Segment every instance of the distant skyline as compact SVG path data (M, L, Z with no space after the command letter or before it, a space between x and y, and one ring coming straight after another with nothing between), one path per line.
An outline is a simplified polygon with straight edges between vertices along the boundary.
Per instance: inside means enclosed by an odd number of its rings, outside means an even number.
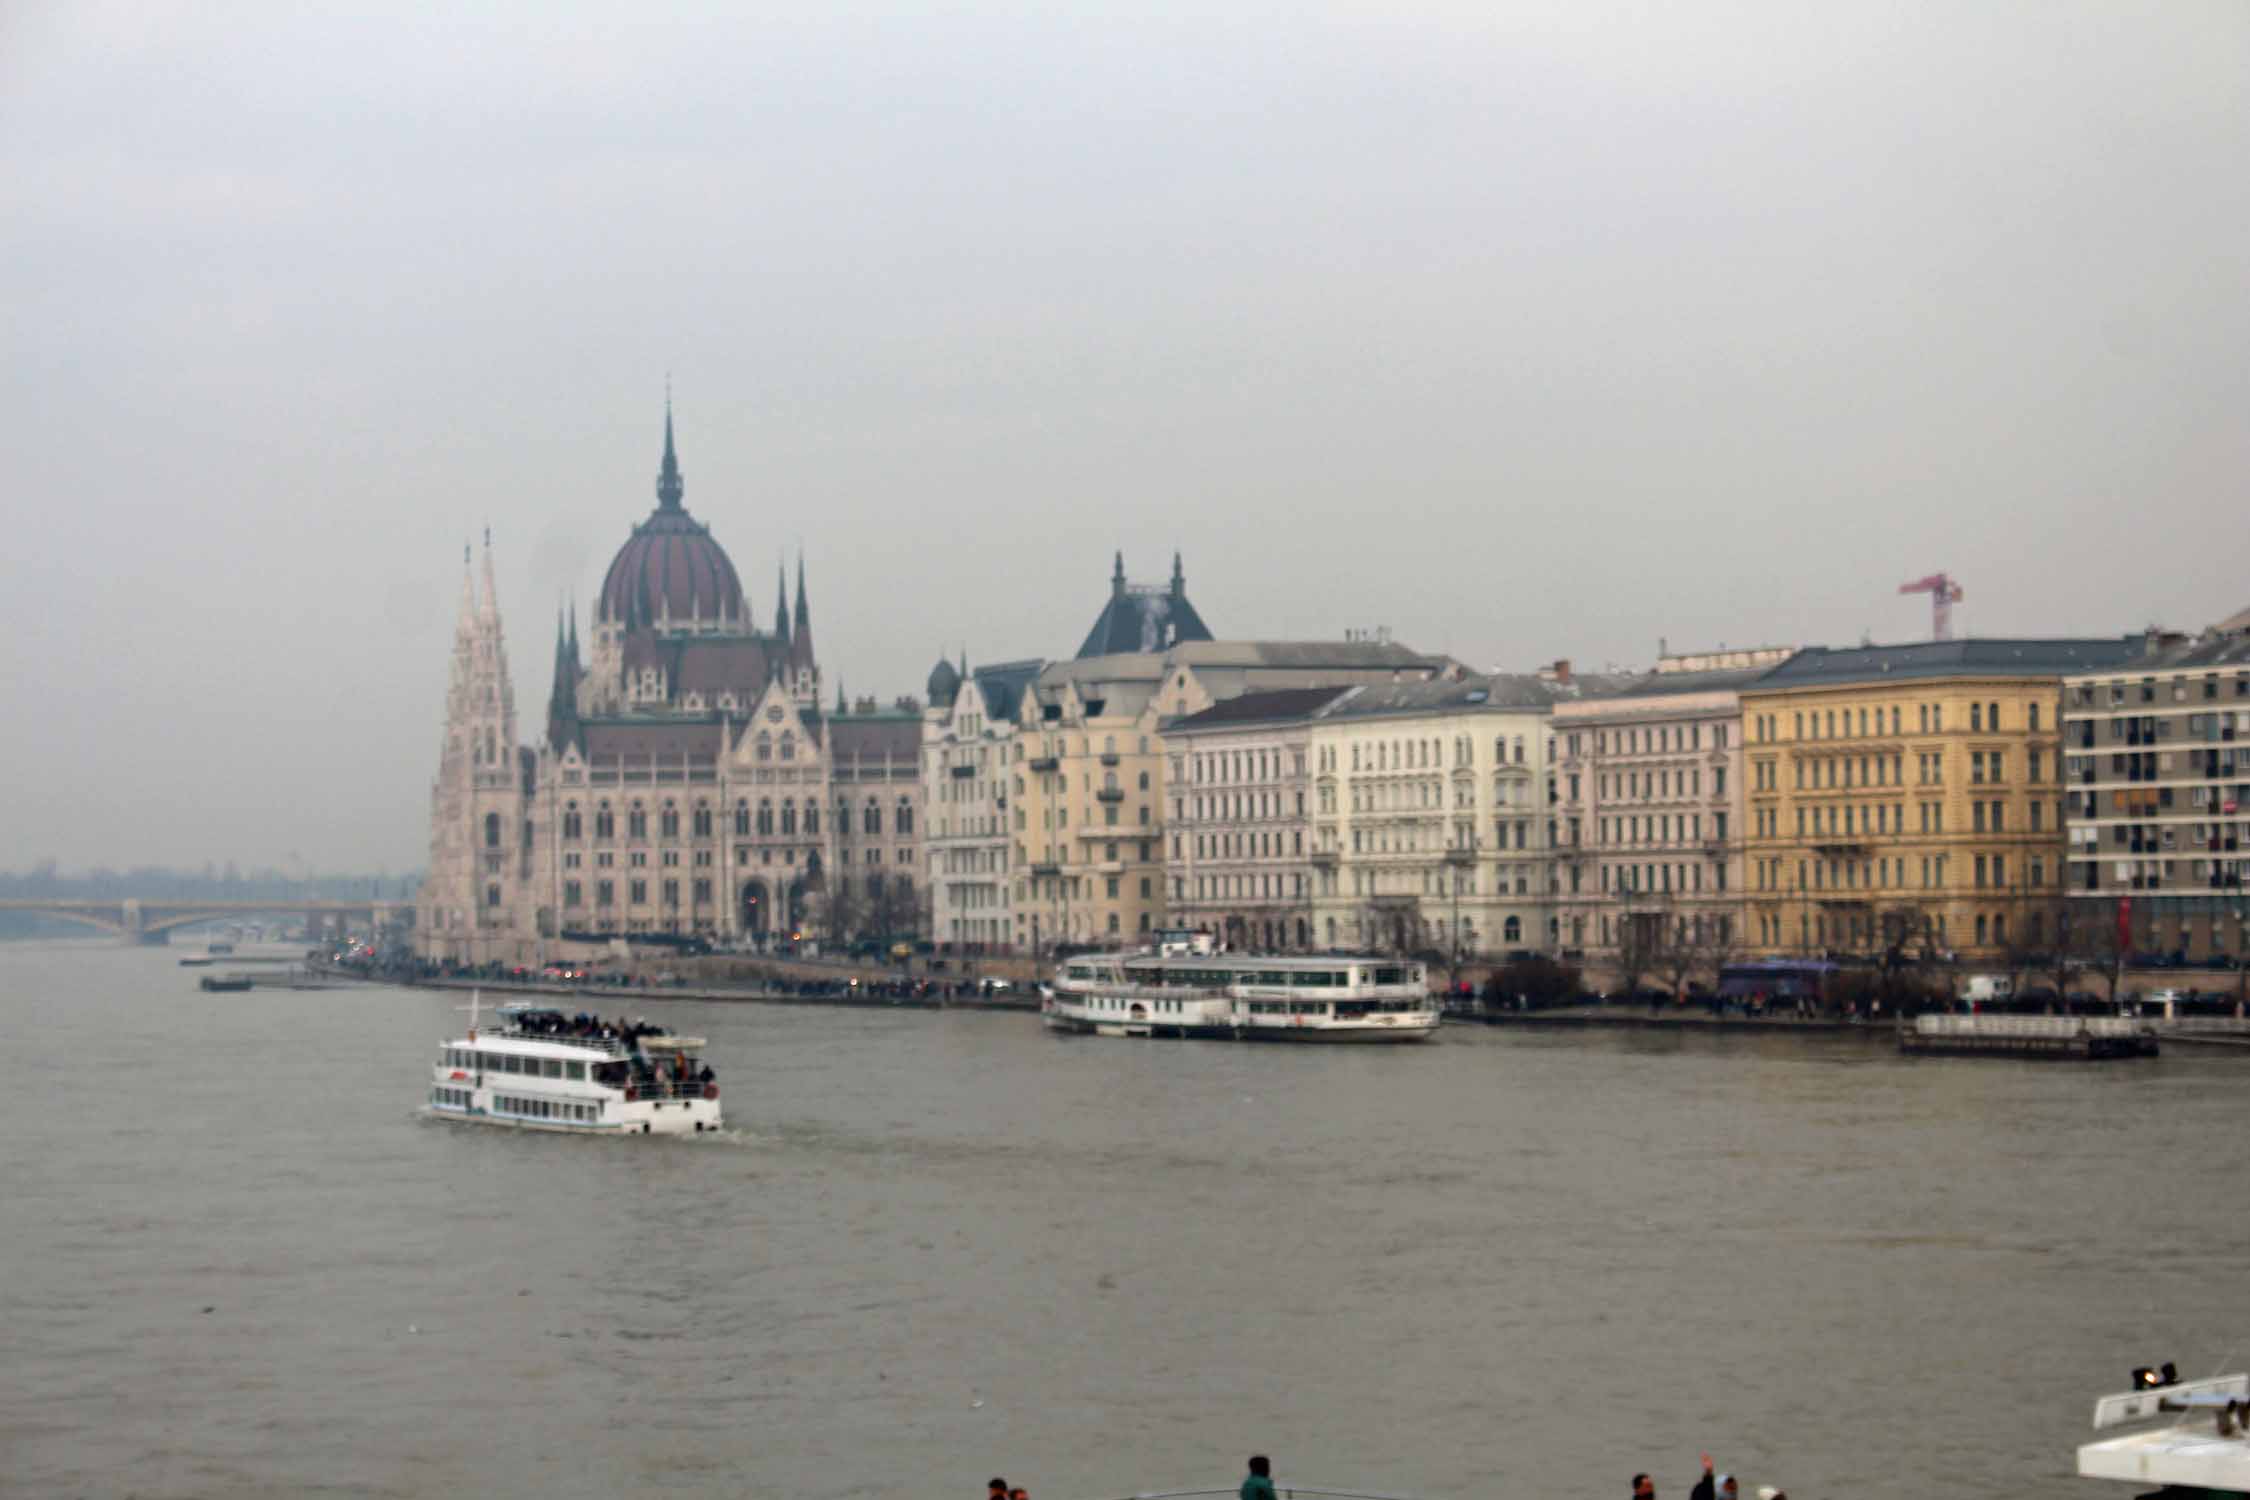
M1966 7L1392 3L1034 7L475 5L425 13L31 2L0 17L0 440L14 541L0 570L15 699L0 765L0 866L227 862L402 870L422 863L462 545L492 527L523 733L539 732L558 602L592 600L609 557L651 506L669 374L687 493L769 615L774 564L804 552L828 694L915 694L940 651L982 660L1072 653L1105 596L1113 553L1151 583L1182 553L1191 597L1219 637L1332 637L1368 626L1480 667L1645 665L1657 651L1924 637L1929 602L1896 586L1943 568L1966 586L1957 634L2115 634L2157 621L2192 630L2250 604L2240 529L2249 459L2250 8L2022 0Z

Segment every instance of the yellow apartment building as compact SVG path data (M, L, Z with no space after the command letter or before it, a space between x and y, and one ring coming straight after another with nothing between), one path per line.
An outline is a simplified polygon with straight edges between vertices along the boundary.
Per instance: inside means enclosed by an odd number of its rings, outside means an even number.
M2062 677L2120 664L2141 649L2137 638L1943 641L1846 649L1808 648L1740 691L1746 770L1744 818L1745 947L1765 956L1879 956L1892 947L1990 963L2048 942L2062 891L2064 851L2060 751Z

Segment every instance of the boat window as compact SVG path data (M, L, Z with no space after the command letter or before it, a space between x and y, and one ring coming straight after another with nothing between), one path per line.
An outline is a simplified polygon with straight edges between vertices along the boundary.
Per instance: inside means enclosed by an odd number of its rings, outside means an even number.
M1392 985L1405 982L1405 969L1397 966L1377 967L1373 972L1373 983L1380 985Z
M545 1077L558 1079L563 1076L564 1070L560 1059L549 1058L544 1060L542 1066L542 1072Z
M584 1081L586 1074L586 1065L581 1061L572 1060L567 1063L567 1077L574 1081Z

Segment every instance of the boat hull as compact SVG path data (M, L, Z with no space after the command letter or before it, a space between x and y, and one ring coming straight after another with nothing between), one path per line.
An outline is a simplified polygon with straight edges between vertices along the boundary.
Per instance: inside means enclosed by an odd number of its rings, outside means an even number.
M1437 1032L1438 1017L1406 1019L1389 1025L1329 1024L1298 1026L1216 1023L1174 1023L1107 1020L1050 1011L1043 1016L1048 1029L1067 1034L1144 1039L1251 1041L1305 1045L1324 1044L1391 1044L1426 1041Z
M619 1118L584 1121L536 1118L496 1111L475 1104L465 1107L432 1103L426 1107L434 1117L461 1124L572 1135L692 1135L714 1132L724 1128L718 1101L688 1100L620 1106Z

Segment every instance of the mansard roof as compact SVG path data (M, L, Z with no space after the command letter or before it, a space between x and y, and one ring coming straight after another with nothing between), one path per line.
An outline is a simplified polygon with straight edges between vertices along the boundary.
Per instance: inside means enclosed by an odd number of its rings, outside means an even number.
M1375 683L1356 688L1319 715L1325 719L1503 709L1546 710L1569 695L1565 689L1537 675L1496 673L1451 679Z
M1027 659L977 667L970 674L970 681L982 698L987 717L995 722L1012 721L1017 717L1024 695L1047 664L1041 659Z
M1111 593L1076 655L1080 658L1164 650L1177 643L1210 640L1213 635L1185 594L1184 573L1177 553L1168 585L1134 585L1126 583L1121 552L1117 557L1111 580Z
M1259 724L1285 723L1310 718L1339 698L1353 691L1349 685L1252 692L1221 701L1195 714L1167 722L1166 734L1189 733L1217 729L1230 729Z
M2060 677L2071 673L2111 669L2140 655L2146 638L2136 636L2089 638L1972 639L1844 648L1807 647L1760 677L1747 691L1769 691L1887 681L1966 677L1987 678Z

